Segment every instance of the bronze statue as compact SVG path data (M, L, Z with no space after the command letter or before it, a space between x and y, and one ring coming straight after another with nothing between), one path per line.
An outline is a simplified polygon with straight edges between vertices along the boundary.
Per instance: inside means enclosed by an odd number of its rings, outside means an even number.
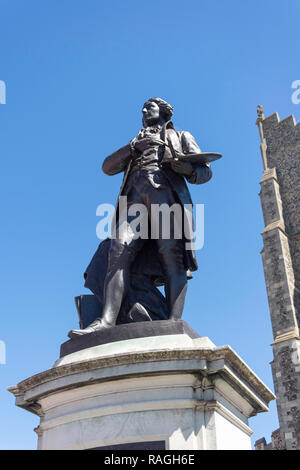
M181 318L187 287L187 278L198 268L194 250L186 249L187 233L192 233L193 221L184 219L189 226L179 239L175 232L182 220L176 220L176 213L172 218L170 228L170 236L166 238L163 233L161 219L152 217L153 205L166 204L171 208L174 204L191 207L192 203L186 180L192 184L203 184L210 180L212 174L210 162L219 158L221 154L202 153L195 140L189 132L175 130L171 118L173 114L172 106L160 98L151 98L143 105L143 128L130 143L112 154L104 160L102 168L105 174L112 175L125 172L119 196L127 196L127 209L136 204L141 204L146 207L149 221L148 236L136 236L136 233L128 228L135 217L127 214L126 224L120 222L119 203L116 208L115 227L115 236L109 240L101 243L85 275L86 285L94 292L101 304L101 314L85 328L69 332L71 338L112 327L121 322L162 319L176 320ZM165 299L155 286L164 284L165 292ZM105 256L105 272L98 261ZM139 291L144 293L138 297Z

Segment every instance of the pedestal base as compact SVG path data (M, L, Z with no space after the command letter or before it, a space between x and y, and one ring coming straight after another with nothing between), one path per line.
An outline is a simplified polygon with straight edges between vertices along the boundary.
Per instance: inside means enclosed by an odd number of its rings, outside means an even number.
M190 450L221 449L251 449L250 438L252 432L248 425L248 418L260 412L268 411L268 402L275 397L270 391L229 346L217 347L207 338L196 338L185 329L178 333L135 338L96 345L63 356L54 364L53 368L31 377L9 389L16 397L16 404L41 416L38 429L38 449L150 449Z

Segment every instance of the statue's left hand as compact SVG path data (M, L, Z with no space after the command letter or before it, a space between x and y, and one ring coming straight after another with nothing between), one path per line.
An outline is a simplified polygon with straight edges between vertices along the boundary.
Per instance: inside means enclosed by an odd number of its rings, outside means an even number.
M193 167L191 163L178 160L173 160L175 161L171 161L171 166L174 172L187 176L189 176L191 175L193 171Z

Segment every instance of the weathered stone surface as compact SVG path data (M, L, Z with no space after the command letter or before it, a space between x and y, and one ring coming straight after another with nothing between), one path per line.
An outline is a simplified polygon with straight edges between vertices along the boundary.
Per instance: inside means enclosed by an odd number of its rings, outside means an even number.
M255 442L255 450L284 450L285 448L280 431L280 429L276 429L272 434L272 439L270 443L268 445L267 443L264 437L260 439Z
M130 449L133 442L164 441L166 449L188 449L192 450L209 449L251 449L250 437L252 432L248 425L248 419L260 412L268 411L268 402L275 397L248 366L229 346L215 347L209 339L195 338L186 335L188 345L154 350L141 339L127 340L135 344L140 341L139 349L121 354L118 342L111 343L111 354L79 361L74 356L75 362L59 365L27 379L8 390L15 395L17 405L40 416L40 423L36 430L39 438L38 449L90 449L105 446L125 446Z
M257 121L261 138L261 146L264 168L260 194L265 226L262 234L264 243L262 255L272 326L274 338L273 347L274 360L271 364L276 395L280 428L276 435L279 448L300 449L300 340L299 336L300 304L300 124L296 124L293 115L280 122L279 115L275 113L265 119L261 113ZM260 439L256 444L257 449L270 448Z

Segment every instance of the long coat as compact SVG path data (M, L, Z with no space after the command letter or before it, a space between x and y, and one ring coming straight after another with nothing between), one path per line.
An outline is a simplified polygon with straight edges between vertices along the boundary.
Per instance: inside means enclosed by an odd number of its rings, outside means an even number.
M183 206L188 204L192 208L192 200L185 179L192 184L202 184L210 180L212 172L209 164L197 164L193 163L193 171L192 175L186 177L172 170L171 165L164 165L163 171L167 178L171 187L176 195L179 203ZM183 131L175 131L173 124L170 120L162 126L160 137L166 144L162 161L174 158L173 152L170 149L170 147L181 153L200 153L201 151L194 138L189 132ZM105 159L102 166L104 173L111 175L117 174L124 171L123 181L120 190L119 196L122 195L132 164L132 157L129 144L112 154ZM196 257L194 250L187 250L184 242L184 260L187 272L194 271L198 269ZM148 246L147 259L152 261L150 264L154 266L158 256L156 250L156 246L151 240L147 240ZM146 250L142 250L141 262L135 263L141 271L152 270L146 262L145 255ZM192 233L194 226L194 222L192 217L183 219L186 225L184 233ZM113 225L117 222L118 204L117 202L115 216L113 220ZM156 268L155 273L155 277L161 277L162 271L158 273ZM183 241L192 241L184 238Z

